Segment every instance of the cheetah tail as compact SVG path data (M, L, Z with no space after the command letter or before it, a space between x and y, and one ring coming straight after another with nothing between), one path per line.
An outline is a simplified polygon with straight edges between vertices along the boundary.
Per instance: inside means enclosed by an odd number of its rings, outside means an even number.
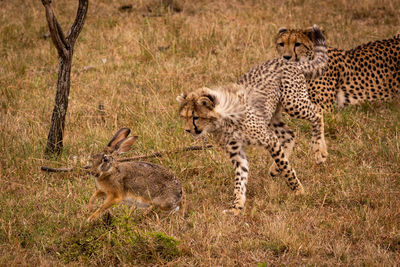
M327 67L328 59L328 55L327 51L325 38L322 32L318 26L314 25L312 28L312 36L314 48L314 58L308 61L300 62L299 68L302 70L307 79L314 79L322 75Z

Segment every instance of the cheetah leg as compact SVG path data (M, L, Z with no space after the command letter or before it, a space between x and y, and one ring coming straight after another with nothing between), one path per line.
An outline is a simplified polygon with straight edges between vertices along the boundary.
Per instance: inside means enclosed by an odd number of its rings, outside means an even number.
M312 149L317 164L320 164L326 161L328 155L327 148L324 135L324 129L323 114L322 109L312 103L309 99L304 96L294 97L294 102L286 101L288 103L284 103L284 107L286 112L293 117L307 120L311 122L312 126L312 139L311 143L312 145ZM293 110L293 106L297 106L297 108Z
M310 121L312 125L312 139L311 141L312 149L317 164L320 164L326 161L328 155L327 148L324 135L324 127L323 114L322 110L310 102L309 112L304 112L304 114L296 117L300 118L305 119Z
M325 162L328 156L327 146L325 141L324 132L324 126L323 113L320 109L318 113L317 111L314 118L310 118L312 125L313 130L312 131L312 149L314 153L315 159L318 165L324 162Z
M247 155L244 150L243 146L235 141L230 141L226 147L226 150L229 154L230 158L235 170L235 179L234 196L234 200L232 206L228 210L224 210L223 213L227 213L235 215L238 215L243 208L246 200L246 187L248 179L249 165Z
M301 183L298 179L294 170L291 166L286 155L285 154L281 145L280 145L278 137L271 133L269 140L265 140L265 146L271 155L276 165L278 170L281 174L283 176L287 179L286 183L291 190L296 191L296 194L304 194L304 189Z
M274 115L271 122L274 132L278 138L284 152L287 158L289 158L294 146L295 142L295 136L294 134L288 126L283 122L282 117L281 107L278 107L277 111ZM274 178L275 177L280 174L278 167L275 162L273 162L269 170L269 172L270 176Z

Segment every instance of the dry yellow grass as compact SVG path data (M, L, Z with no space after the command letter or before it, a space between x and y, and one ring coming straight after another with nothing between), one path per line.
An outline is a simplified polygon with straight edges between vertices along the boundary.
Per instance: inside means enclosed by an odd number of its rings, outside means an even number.
M223 215L222 210L228 206L233 193L233 170L222 151L214 150L172 155L152 160L170 168L178 175L187 194L188 210L186 217L146 215L139 209L131 214L125 206L114 207L111 216L91 226L85 222L90 213L85 207L94 188L94 179L79 172L64 174L46 174L39 171L39 165L75 165L85 161L90 153L99 150L119 127L126 126L141 137L130 155L177 148L195 143L190 137L185 135L177 113L176 94L206 85L213 85L234 81L252 66L274 56L273 37L279 27L307 27L315 23L325 28L330 46L349 48L364 42L391 37L400 29L400 2L395 0L337 1L179 1L171 9L159 0L149 1L103 0L91 1L85 26L76 43L72 71L70 102L66 124L64 153L58 159L44 160L43 155L54 100L57 75L57 55L51 40L42 38L48 31L41 1L0 1L0 164L0 265L162 265L219 266L246 265L255 266L288 265L397 265L400 261L400 114L399 102L352 107L326 116L326 128L330 157L322 167L314 164L310 149L310 125L302 121L288 120L298 136L291 161L307 191L305 196L295 197L281 180L273 181L266 174L272 159L262 150L249 148L251 169L248 187L248 200L243 215L236 217ZM77 1L55 0L53 4L59 21L66 30L75 16ZM119 6L132 3L132 11L120 11ZM105 107L104 122L97 108L100 103Z

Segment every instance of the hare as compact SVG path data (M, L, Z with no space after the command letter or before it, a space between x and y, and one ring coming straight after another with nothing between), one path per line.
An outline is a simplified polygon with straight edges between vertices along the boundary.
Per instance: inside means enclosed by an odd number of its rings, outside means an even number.
M181 185L174 174L162 166L147 162L118 162L117 157L120 154L129 151L133 142L137 139L137 136L128 137L130 130L129 128L121 128L114 136L102 152L91 156L90 165L87 167L90 174L94 175L97 189L91 197L89 201L89 208L91 208L96 198L106 196L104 203L88 218L88 222L95 220L102 213L115 204L119 204L123 201L134 201L142 205L155 206L165 211L175 212L180 209L182 214L184 212L183 193Z

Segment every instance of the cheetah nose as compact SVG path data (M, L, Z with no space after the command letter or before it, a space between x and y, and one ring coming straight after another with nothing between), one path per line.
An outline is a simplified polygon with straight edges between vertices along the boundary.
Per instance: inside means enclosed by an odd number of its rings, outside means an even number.
M283 58L287 59L285 60L290 60L291 58L290 54L289 56L283 56Z

